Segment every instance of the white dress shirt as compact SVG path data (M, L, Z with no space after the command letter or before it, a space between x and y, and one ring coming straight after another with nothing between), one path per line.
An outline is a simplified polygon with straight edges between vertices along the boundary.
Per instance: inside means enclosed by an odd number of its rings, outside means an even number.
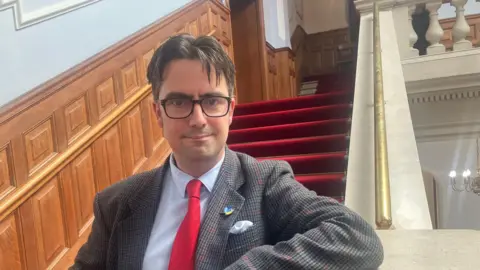
M166 172L160 202L144 258L143 265L143 270L159 270L168 269L171 251L177 231L187 212L188 208L188 197L186 191L186 187L189 181L195 178L183 172L176 166L172 154L169 161L171 169ZM202 221L206 210L207 203L224 159L224 155L221 160L210 170L202 176L198 178L203 184L200 197L201 205L201 219Z

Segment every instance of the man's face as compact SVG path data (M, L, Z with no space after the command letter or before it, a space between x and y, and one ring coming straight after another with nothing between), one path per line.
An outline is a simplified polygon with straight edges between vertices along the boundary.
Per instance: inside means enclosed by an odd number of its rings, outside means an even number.
M193 111L188 117L181 119L173 119L169 117L177 110L183 106L180 99L198 100L206 97L217 96L228 97L228 88L223 75L218 86L214 70L210 76L210 82L208 79L207 74L200 61L194 60L182 60L184 59L171 62L166 69L163 77L164 81L159 94L159 102L153 104L158 123L163 129L164 136L169 143L174 154L179 158L194 160L199 160L211 158L216 159L223 153L232 119L235 103L233 99L228 112L225 116L219 117L210 117L205 114L199 104L193 105ZM168 117L161 104L160 100L168 99L179 98L165 105L170 107ZM203 109L208 108L206 102ZM212 104L216 102L210 102L207 104Z

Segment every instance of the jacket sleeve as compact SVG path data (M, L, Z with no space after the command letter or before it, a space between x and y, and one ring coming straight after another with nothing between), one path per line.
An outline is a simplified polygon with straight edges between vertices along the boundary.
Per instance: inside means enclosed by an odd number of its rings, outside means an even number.
M227 268L228 270L253 269L356 269L377 269L384 260L383 247L380 240L371 226L357 214L335 200L328 197L317 196L315 192L309 190L295 180L290 165L282 161L275 166L265 188L264 201L264 210L269 226L269 233L277 240L274 246L267 245L258 247L251 250Z
M98 193L95 198L93 207L94 211L94 220L92 226L91 232L87 241L80 249L74 261L74 264L68 270L98 270L106 268L106 256L108 245L108 241L110 234L110 230L104 220L100 206Z

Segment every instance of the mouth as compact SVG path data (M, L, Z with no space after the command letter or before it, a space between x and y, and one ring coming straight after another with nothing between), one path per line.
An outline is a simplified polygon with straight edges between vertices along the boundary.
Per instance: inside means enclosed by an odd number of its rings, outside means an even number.
M187 136L186 138L193 140L199 141L201 140L205 140L212 136L211 134L203 134L203 135Z

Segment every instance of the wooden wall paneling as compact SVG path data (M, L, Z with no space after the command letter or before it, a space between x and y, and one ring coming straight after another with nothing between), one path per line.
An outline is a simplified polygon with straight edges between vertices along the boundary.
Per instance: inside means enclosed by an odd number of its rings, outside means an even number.
M155 50L152 48L145 53L140 57L137 59L138 71L139 85L144 85L148 84L148 80L146 74L147 74L148 66L153 56Z
M119 94L121 102L126 99L136 92L136 91L140 89L140 86L138 78L137 67L137 63L134 59L133 61L129 63L119 70L116 75L116 80L119 90Z
M278 87L279 87L278 78L277 63L275 47L274 49L267 41L265 48L267 55L268 78L267 79L268 82L266 91L268 99L269 100L274 100L279 98L278 91L279 91Z
M292 50L295 56L295 62L296 84L296 89L295 95L297 95L301 88L302 80L305 73L303 70L304 66L306 51L306 38L307 34L299 24L294 31L291 38L291 42Z
M55 132L57 140L58 150L59 153L65 151L73 142L84 134L88 130L92 127L92 123L90 115L91 110L89 104L87 94L86 94L74 99L63 107L54 112L54 117L56 129Z
M293 54L288 46L287 48L280 48L275 50L277 66L279 71L278 72L278 83L277 98L289 98L294 96L296 82L295 73L295 69L294 65Z
M15 179L13 171L13 163L11 148L10 143L0 147L0 200L11 192L15 189L17 185Z
M23 243L20 229L18 216L16 214L12 214L2 221L0 221L0 269L26 269L25 259L23 253Z
M55 130L53 121L53 117L50 117L35 126L25 132L23 136L26 153L28 170L28 174L31 175L43 166L57 154L56 140L54 130Z
M155 115L153 109L153 95L141 101L140 108L142 116L142 124L144 136L145 152L145 156L150 157L153 153L157 144L154 138L154 132L153 130L154 126L158 126Z
M64 205L66 225L68 236L68 247L71 247L84 232L91 223L93 216L93 200L97 190L95 182L95 178L92 152L90 148L88 148L59 174L62 199Z
M141 166L146 160L147 157L145 151L145 141L142 122L142 115L141 111L140 106L137 106L132 110L121 120L119 124L121 136L123 160L124 167L127 175L131 175L136 173Z
M61 257L67 250L66 233L64 219L62 212L63 207L61 201L58 180L56 177L39 190L26 202L19 208L22 221L22 230L28 269L45 269Z
M266 83L266 79L268 74L268 70L267 66L268 64L267 57L267 53L265 49L264 51L264 45L266 42L265 26L264 21L265 23L264 16L264 9L263 0L256 0L255 2L257 11L256 15L259 23L258 24L258 45L260 49L260 65L262 72L263 70L262 83L262 88L265 92L267 88ZM264 98L265 100L269 100L268 93Z
M122 152L123 147L122 147L118 125L115 125L93 144L95 168L95 178L97 182L98 191L100 191L114 183L126 177L125 168L122 162L123 153Z
M290 50L288 54L289 64L290 84L290 90L291 88L290 97L296 97L298 93L298 82L297 77L296 62L295 60L296 58L293 52L291 51Z
M244 103L264 100L268 100L268 79L269 77L267 53L265 47L266 42L265 38L263 12L263 0L248 1L240 0L232 0L230 3L231 13L230 11L232 34L234 60L236 68L237 103Z
M112 76L95 87L95 104L98 115L97 116L99 121L109 114L112 110L118 106L118 100L115 89L115 84Z
M344 28L330 31L307 35L306 42L306 47L307 51L303 71L305 72L304 77L313 76L330 73L334 73L339 71L338 55L337 54L339 45L350 44L348 32L348 28Z
M59 267L69 265L89 232L93 214L92 204L95 193L133 173L153 168L165 160L171 150L151 109L152 99L145 75L147 67L155 48L181 27L194 34L211 34L208 18L210 10L215 10L218 33L226 50L232 52L233 48L228 10L216 1L199 0L187 5L184 9L141 31L107 51L103 52L18 99L14 105L10 104L0 109L0 240L0 256L7 254L9 259L0 260L0 269L32 269L43 269L54 266L60 260Z

